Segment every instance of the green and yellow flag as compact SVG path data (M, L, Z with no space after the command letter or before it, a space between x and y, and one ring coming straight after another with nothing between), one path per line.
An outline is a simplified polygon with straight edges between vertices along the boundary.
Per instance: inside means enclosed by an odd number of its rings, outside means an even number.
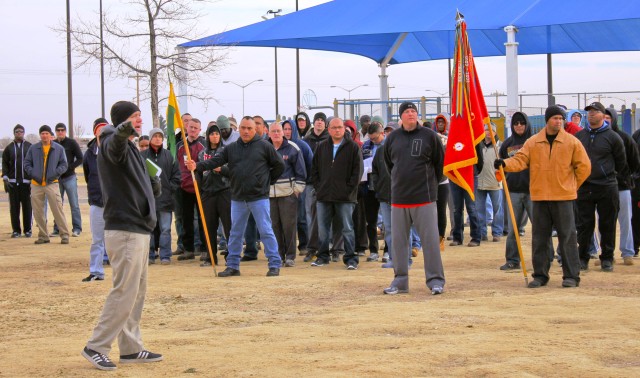
M176 97L174 91L172 83L170 81L170 91L168 100L167 115L167 147L171 152L174 157L176 156L176 144L175 135L176 129L183 129L182 121Z

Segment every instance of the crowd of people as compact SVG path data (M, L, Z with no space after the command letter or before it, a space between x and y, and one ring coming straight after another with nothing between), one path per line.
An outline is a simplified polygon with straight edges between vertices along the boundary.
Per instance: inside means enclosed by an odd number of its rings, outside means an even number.
M545 126L534 135L528 116L518 111L511 117L511 135L503 141L497 140L495 124L485 125L485 140L476 146L478 160L474 167L474 202L469 193L442 174L451 116L439 113L433 122L420 123L417 106L409 101L399 105L399 122L386 122L379 116L362 115L357 122L317 113L311 118L303 111L293 118L267 125L262 116L245 116L239 121L222 115L202 129L202 122L188 114L182 115L185 138L178 136L174 155L166 145L166 133L157 127L142 136L140 112L136 105L122 100L111 107L111 123L100 117L93 124L94 137L83 155L76 140L66 137L66 125L58 123L54 133L47 124L39 128L40 141L32 145L24 140L25 128L16 124L13 141L3 151L2 177L9 196L13 238L32 237L32 213L39 231L34 244L46 244L56 234L64 245L83 232L75 168L82 165L87 188L91 235L89 276L82 281L104 281L104 265L112 264L114 286L107 299L100 320L82 353L97 369L116 369L108 354L114 339L118 337L122 363L160 361L163 356L144 350L138 326L146 289L146 272L150 264L170 265L174 257L180 262L200 257L201 266L219 265L218 257L225 257L226 269L218 277L241 276L240 263L255 260L262 247L268 262L267 277L279 276L281 267L294 267L298 256L315 268L342 261L346 270L357 270L362 258L393 270L393 280L382 292L391 295L408 292L411 261L422 252L427 286L434 296L444 292L445 278L441 255L447 239L452 247L463 245L465 224L469 230L468 247L477 247L483 242L500 242L506 234L504 271L521 269L516 234L523 235L525 222L532 222L533 289L548 284L550 264L557 258L563 269L562 287L579 287L581 273L600 249L598 264L603 272L613 271L617 219L620 226L620 250L623 264L631 266L640 246L640 160L638 149L640 130L630 136L619 128L617 112L595 101L584 109L587 115L583 129L582 112L551 105L545 111ZM498 170L504 170L516 224L512 224ZM51 235L48 231L46 214L50 205L55 222ZM62 208L65 195L71 211L71 229ZM173 251L172 224L179 238ZM551 238L558 235L557 256ZM447 217L452 229L447 235Z

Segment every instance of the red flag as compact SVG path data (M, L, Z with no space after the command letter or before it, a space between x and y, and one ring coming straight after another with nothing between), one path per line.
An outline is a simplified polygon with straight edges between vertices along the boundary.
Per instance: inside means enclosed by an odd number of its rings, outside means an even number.
M454 77L451 98L451 121L444 161L444 173L450 180L466 190L475 201L473 186L474 178L473 165L478 162L475 146L484 139L484 123L489 124L489 118L475 66L471 49L469 45L465 21L459 13L456 31L456 40L454 54Z

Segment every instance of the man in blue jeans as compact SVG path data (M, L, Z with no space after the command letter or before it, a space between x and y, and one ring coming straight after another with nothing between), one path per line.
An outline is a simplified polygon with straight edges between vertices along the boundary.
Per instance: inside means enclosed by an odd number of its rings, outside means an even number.
M82 227L81 212L79 206L78 196L77 177L74 170L83 163L83 154L79 145L75 139L67 138L67 130L66 125L62 123L58 123L55 128L56 137L55 141L64 147L66 157L68 166L67 171L61 175L59 181L60 193L63 201L66 194L71 211L72 225L72 237L78 237L82 231ZM59 234L57 225L54 224L53 236Z
M358 256L355 252L355 235L352 215L357 199L358 186L364 169L363 164L362 152L357 144L353 140L345 138L345 127L343 121L339 118L334 118L330 121L329 128L330 138L323 141L318 144L313 160L311 174L311 181L316 191L318 232L319 247L316 261L312 262L312 266L323 266L329 263L329 245L331 238L331 226L335 230L342 230L345 253L343 261L349 271L357 269L359 261Z
M253 117L244 116L240 124L240 139L230 144L210 159L196 163L192 160L187 160L186 167L192 171L196 170L201 171L210 170L228 164L231 181L231 213L232 225L228 245L227 268L218 274L219 277L239 276L240 257L242 249L243 236L249 216L253 215L264 246L269 268L266 276L279 276L282 261L278 253L278 245L272 228L270 216L269 187L282 173L284 169L284 162L270 143L256 134L256 127Z

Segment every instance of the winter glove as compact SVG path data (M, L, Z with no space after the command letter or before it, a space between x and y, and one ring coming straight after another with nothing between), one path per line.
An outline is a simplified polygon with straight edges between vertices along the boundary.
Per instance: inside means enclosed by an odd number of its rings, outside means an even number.
M154 196L156 198L160 197L162 193L162 188L161 181L159 177L152 177L151 179L151 183Z
M116 127L116 134L121 137L128 138L132 135L139 136L132 124L131 121L125 121Z
M501 166L502 168L506 167L506 165L503 159L499 159L499 158L494 161L494 168L499 170Z

